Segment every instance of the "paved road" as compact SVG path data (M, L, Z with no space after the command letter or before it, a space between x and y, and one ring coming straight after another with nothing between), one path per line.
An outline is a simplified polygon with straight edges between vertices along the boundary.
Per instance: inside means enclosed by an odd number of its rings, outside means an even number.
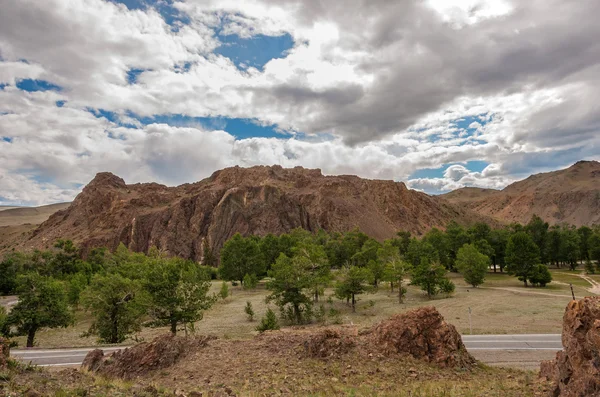
M468 350L478 359L492 365L505 365L533 369L539 366L539 361L552 358L555 352L562 349L560 334L531 334L527 335L464 335L463 340ZM57 367L79 366L88 352L95 348L71 348L67 349L11 349L11 356L27 362L42 366ZM108 347L102 349L107 353L117 350L123 347Z

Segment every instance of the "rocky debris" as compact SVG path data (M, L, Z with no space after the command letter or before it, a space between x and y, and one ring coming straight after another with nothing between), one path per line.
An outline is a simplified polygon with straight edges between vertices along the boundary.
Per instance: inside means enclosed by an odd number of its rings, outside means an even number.
M338 329L326 329L308 337L308 338L304 343L304 353L306 357L319 358L323 358L336 357L349 351L356 345L355 335L345 333Z
M458 332L454 326L445 322L440 313L433 307L423 307L404 313L396 315L380 323L372 328L370 335L374 344L388 353L402 353L437 364L443 367L471 367L476 361L467 351Z
M540 377L544 378L553 384L549 394L551 396L576 397L583 396L587 397L600 396L600 297L587 297L580 300L572 300L567 307L563 319L562 343L564 350L557 353L555 360L543 362L540 369Z
M395 236L398 230L406 230L416 234L422 234L434 226L443 228L451 219L463 224L489 220L439 198L408 189L402 182L362 179L355 176L323 176L320 170L258 166L249 168L232 167L215 172L211 177L196 183L172 187L151 183L127 185L121 178L109 173L98 174L83 190L66 210L57 212L35 230L32 236L21 242L23 249L45 248L49 242L62 238L71 239L86 250L100 246L114 250L121 242L134 251L146 252L153 244L169 254L200 261L207 245L215 254L234 233L264 235L268 233L281 234L296 228L311 230L348 231L357 227L374 238L383 239Z
M10 355L10 347L9 342L7 339L0 337L0 369L2 369L6 368Z
M106 357L100 349L93 350L86 356L82 365L82 369L111 378L133 379L155 370L170 367L186 355L196 351L207 345L209 341L216 338L212 336L180 337L169 335L158 336L152 342L139 344L124 350L118 350Z

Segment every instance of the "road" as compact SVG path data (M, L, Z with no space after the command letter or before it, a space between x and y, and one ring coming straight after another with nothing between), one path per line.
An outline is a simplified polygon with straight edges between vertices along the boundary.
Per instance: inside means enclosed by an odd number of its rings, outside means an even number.
M527 335L466 335L462 337L466 347L477 359L490 365L500 365L530 369L539 368L539 361L547 359L551 359L557 351L562 349L560 334L529 334ZM30 362L37 365L51 367L58 367L79 366L88 352L95 348L71 348L67 349L12 349L10 355L25 362ZM122 347L108 347L102 349L107 353L124 348Z

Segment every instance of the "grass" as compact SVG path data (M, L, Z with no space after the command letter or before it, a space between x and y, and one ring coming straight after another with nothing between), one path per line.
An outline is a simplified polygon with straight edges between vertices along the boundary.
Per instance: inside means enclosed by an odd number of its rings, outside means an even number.
M586 281L568 273L553 270L553 276L558 283L552 283L545 288L524 288L522 283L513 277L498 273L489 273L484 284L479 288L472 288L464 282L459 274L449 273L450 278L456 283L456 292L450 297L438 296L429 301L424 293L414 286L409 286L404 305L398 304L396 292L392 293L387 286L382 286L375 292L359 296L356 314L351 312L351 308L343 302L333 298L330 304L326 299L333 294L333 289L327 289L321 303L329 314L330 309L338 310L341 323L369 326L392 315L422 306L434 305L448 321L456 326L459 332L466 334L470 332L468 312L470 307L473 334L550 333L560 333L562 328L562 316L571 294L568 282L573 283L576 298L591 295L584 287L590 285ZM230 287L230 295L227 299L218 301L195 326L198 334L213 334L222 338L237 339L249 338L256 334L255 328L267 310L265 299L268 294L264 280L253 290L243 290L240 286ZM46 329L39 331L36 337L36 345L45 348L92 346L97 344L94 337L81 338L81 334L87 331L92 321L91 317L83 311L76 311L76 326L63 329ZM137 336L144 340L150 340L160 334L168 332L167 328L146 328ZM255 321L249 322L243 308L247 301L251 302L255 312ZM222 281L214 281L210 293L218 293ZM19 346L24 346L26 337L18 337ZM335 319L328 317L327 324L333 323Z

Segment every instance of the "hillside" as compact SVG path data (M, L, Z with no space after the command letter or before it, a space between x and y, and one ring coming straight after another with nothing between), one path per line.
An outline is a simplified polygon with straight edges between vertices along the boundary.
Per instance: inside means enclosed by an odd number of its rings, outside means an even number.
M39 225L50 217L53 213L66 208L71 204L69 203L57 203L59 204L54 204L37 207L0 207L0 227L5 226L14 226L30 224Z
M444 200L409 189L401 182L362 179L355 176L323 176L320 170L258 166L250 168L234 167L215 172L212 176L197 183L171 187L150 183L128 185L120 178L110 173L100 173L88 184L67 209L55 213L21 244L25 249L42 248L59 238L69 238L85 247L106 246L113 249L121 242L136 251L146 251L152 244L177 255L196 260L203 258L204 240L210 248L217 251L234 233L251 234L281 233L299 227L311 230L345 231L358 227L364 232L378 239L391 238L398 230L408 230L415 234L423 233L432 227L444 227L451 219L466 224L483 218L470 212L455 207Z
M503 222L515 222L526 223L535 213L551 224L555 224L564 222L578 226L600 224L600 162L592 161L581 161L568 168L557 171L533 175L524 180L512 184L500 191L490 189L470 188L459 189L441 196L453 204L459 204L484 216L489 216Z

